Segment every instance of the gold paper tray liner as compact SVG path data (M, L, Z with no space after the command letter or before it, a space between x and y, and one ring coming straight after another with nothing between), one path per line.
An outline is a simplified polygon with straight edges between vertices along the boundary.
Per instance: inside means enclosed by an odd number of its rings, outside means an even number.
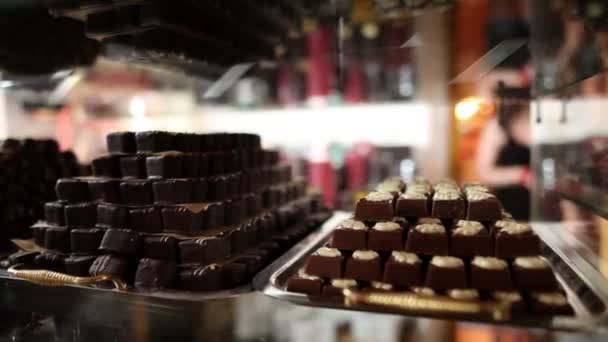
M344 302L346 306L353 306L359 304L364 304L409 311L432 313L446 313L478 315L487 315L497 321L504 321L510 319L510 306L508 303L496 302L487 302L456 300L454 299L422 295L411 293L383 292L365 292L346 289L343 291L344 297Z
M92 285L104 282L112 282L115 288L120 291L124 291L127 289L127 285L123 280L116 276L110 275L102 275L87 277L81 277L69 275L63 273L45 270L26 270L18 269L18 265L8 269L8 272L18 278L42 285L47 286L85 285Z

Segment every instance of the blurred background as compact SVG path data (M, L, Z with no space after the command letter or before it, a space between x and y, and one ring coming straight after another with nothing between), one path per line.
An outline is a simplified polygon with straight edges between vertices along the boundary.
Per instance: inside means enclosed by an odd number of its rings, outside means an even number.
M82 164L105 152L105 134L121 130L159 130L201 132L239 131L261 134L264 147L280 149L282 159L292 165L295 175L306 178L330 209L352 210L355 201L386 176L398 175L407 180L419 175L435 180L451 176L459 181L478 180L491 186L517 219L561 223L556 232L564 243L582 255L595 268L607 270L608 238L606 191L608 184L608 117L604 112L608 90L603 66L608 60L608 5L605 1L507 0L410 1L406 0L306 0L251 3L240 1L206 1L195 5L188 1L134 1L109 7L94 1L7 1L0 9L0 138L56 138L62 150L72 149ZM578 336L389 317L354 314L280 306L260 296L247 296L230 308L230 331L243 340L271 336L275 340L366 341L452 340L457 341L511 341L580 340ZM245 306L270 319L264 325L252 320ZM30 27L23 27L23 17L33 20Z

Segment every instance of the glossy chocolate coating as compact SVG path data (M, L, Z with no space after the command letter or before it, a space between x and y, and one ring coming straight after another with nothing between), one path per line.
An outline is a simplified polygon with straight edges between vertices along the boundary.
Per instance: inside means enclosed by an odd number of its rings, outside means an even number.
M70 233L70 241L71 249L72 253L83 254L95 254L97 253L103 237L105 230L101 229L84 229L72 229Z
M90 196L92 201L104 202L111 203L122 203L122 198L120 190L120 181L115 179L94 178L89 180L88 179L88 184Z
M136 288L153 289L169 289L177 287L178 271L176 263L172 261L144 258L139 261L135 276L134 284Z
M77 204L70 204L66 205L65 210L65 222L66 226L76 228L80 227L85 228L90 228L94 227L97 221L97 205L93 203L81 203Z
M115 154L133 154L136 152L136 148L135 133L131 132L114 132L106 135L106 144L108 153Z
M55 189L58 200L65 201L71 203L85 202L89 201L89 192L87 183L81 180L76 179L62 178L57 181Z
M65 269L66 273L71 275L84 277L89 276L89 270L94 261L97 259L97 255L87 256L72 256L68 257L65 261Z
M121 182L119 186L122 198L125 204L134 205L147 205L152 204L154 200L151 181L129 181L125 182Z
M122 229L108 229L104 235L100 245L100 249L109 252L116 254L134 257L140 255L142 242L140 234L132 230Z
M143 244L142 253L143 257L148 258L155 259L170 260L174 261L178 260L179 254L178 243L177 239L170 236L147 236L143 238Z
M163 230L163 224L161 214L161 209L154 206L138 208L133 208L128 210L129 215L129 219L132 229L138 232L143 233L151 233L149 234L161 233Z

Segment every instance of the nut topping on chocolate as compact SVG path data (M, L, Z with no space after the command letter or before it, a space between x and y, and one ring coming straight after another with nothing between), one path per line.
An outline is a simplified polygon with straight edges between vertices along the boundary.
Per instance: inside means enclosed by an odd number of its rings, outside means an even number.
M485 257L477 256L473 259L472 264L478 267L486 269L491 269L495 270L506 269L508 266L507 262L501 259L500 259L493 257Z
M400 187L399 183L387 182L386 181L377 185L376 190L376 191L383 192L387 192L391 193L394 192L398 192L400 191Z
M454 299L461 300L474 300L479 299L479 294L477 290L473 289L452 289L447 291L448 296Z
M467 200L470 201L480 201L495 197L495 196L487 192L473 191L468 191L467 194Z
M437 224L442 225L441 220L440 220L436 218L421 218L418 220L418 224Z
M444 191L440 191L435 193L433 197L433 200L456 200L460 198L460 193L456 191L450 191L446 190Z
M366 200L371 201L377 202L385 201L389 201L393 199L393 195L392 194L388 192L384 192L374 191L375 192L370 192L365 198Z
M415 226L415 230L421 233L430 234L436 234L445 233L445 228L443 225L434 223L430 223L428 224L422 224Z
M344 288L342 289L357 287L357 284L356 280L350 279L334 279L331 281L331 285L338 288Z
M523 268L532 269L549 268L549 264L543 259L539 257L519 257L515 258L514 264L518 266Z
M372 229L378 231L382 231L386 232L393 231L401 230L402 228L398 223L394 222L379 222L374 225Z
M394 251L390 254L396 262L402 263L413 264L421 262L421 259L415 254L402 251Z
M338 257L342 255L340 251L339 250L335 248L325 247L320 247L322 248L317 249L314 254L317 255L325 257Z
M513 223L509 224L508 224L500 231L507 234L512 235L522 234L527 233L532 231L531 226L527 224Z
M561 293L557 292L553 292L555 293L534 293L533 296L537 300L542 303L547 305L558 306L563 306L568 304L567 298Z
M363 222L353 219L347 219L343 221L338 225L337 229L344 229L363 230L368 230L368 227Z
M454 268L459 267L464 267L464 263L463 260L457 257L447 256L434 256L431 260L431 264L435 266L442 267Z
M428 198L427 194L423 192L418 192L407 191L403 194L399 196L402 198L405 199L418 199L423 200Z
M522 298L519 292L515 292L515 291L511 292L507 292L497 291L492 294L493 297L498 300L510 303L517 302L522 300Z
M352 256L354 259L361 260L372 260L378 258L379 258L379 254L377 252L370 250L358 250L353 252Z
M389 291L392 290L393 290L393 285L388 283L373 281L371 284L372 288Z
M321 279L317 276L312 275L308 274L303 270L299 270L298 275L297 275L299 278L311 280L319 280Z
M457 227L454 231L454 234L461 235L469 236L476 235L480 232L485 229L483 225L479 222L475 221L459 220L457 224L458 229Z

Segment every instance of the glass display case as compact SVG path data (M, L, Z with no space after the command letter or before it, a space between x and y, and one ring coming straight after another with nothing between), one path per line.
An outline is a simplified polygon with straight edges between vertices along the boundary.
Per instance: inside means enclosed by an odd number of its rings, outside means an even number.
M548 340L605 340L608 298L608 205L605 191L608 186L608 117L604 114L607 86L603 70L607 58L608 6L602 1L389 1L385 0L315 1L308 0L224 1L75 1L0 3L0 138L54 137L62 149L72 149L83 166L104 152L106 134L115 131L167 130L203 133L228 131L261 134L263 147L281 150L281 160L291 166L293 176L306 179L327 208L336 210L330 222L307 235L242 288L209 295L159 295L124 293L82 286L47 286L19 279L0 269L1 335L17 341L155 341L183 339L189 341L302 341L311 339L321 341L471 341L495 339ZM514 321L506 324L463 319L439 320L395 314L357 312L296 305L267 291L273 274L326 238L338 219L350 216L356 201L381 180L394 174L407 181L421 175L435 181L449 176L463 182L479 179L495 188L512 184L531 196L520 204L529 209L532 226L545 243L545 255L561 273L562 282L573 284L566 290L585 311L577 320ZM488 138L487 127L499 121L504 109L514 104L526 109L521 148L532 157L514 162L503 180L489 177L480 156ZM502 96L500 83L526 94ZM30 29L20 29L24 17L33 18Z

